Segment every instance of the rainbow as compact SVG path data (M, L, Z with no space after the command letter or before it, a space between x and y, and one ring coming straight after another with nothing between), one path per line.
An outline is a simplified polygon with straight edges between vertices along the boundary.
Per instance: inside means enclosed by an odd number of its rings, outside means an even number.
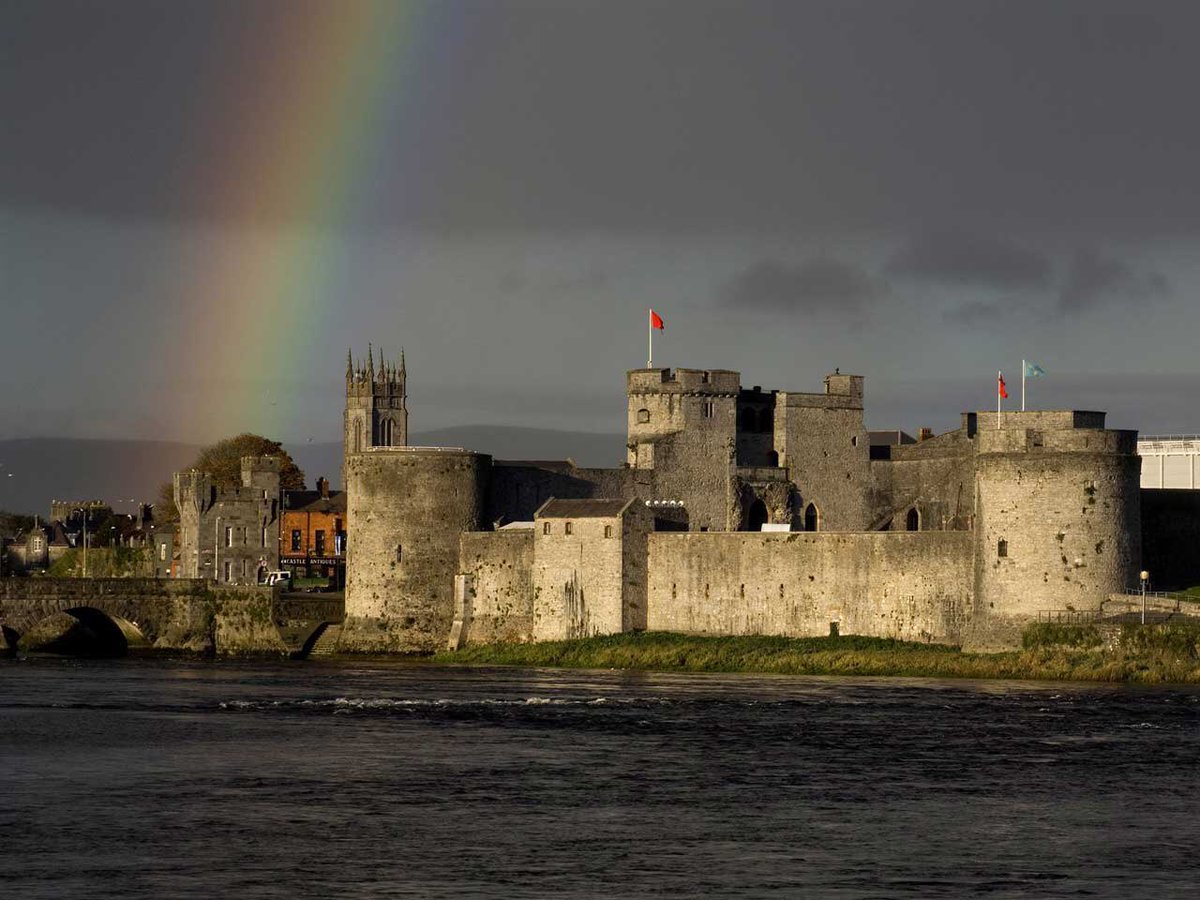
M422 87L428 95L439 62L433 51L445 49L446 13L435 4L405 0L342 0L309 4L288 4L266 26L250 27L219 54L221 66L231 67L236 77L220 79L238 95L208 98L196 120L198 150L181 164L177 179L184 190L204 192L203 207L250 233L235 252L214 254L221 261L181 285L177 298L187 325L172 341L182 342L180 380L200 385L181 407L176 426L194 440L213 441L245 429L288 440L312 431L303 413L308 400L301 385L324 383L322 366L328 366L331 384L340 378L344 349L336 323L354 298L345 290L347 246L345 232L358 213L369 209L380 181L395 179L397 165L413 172L412 191L420 190L419 167L393 159L396 135L417 125Z

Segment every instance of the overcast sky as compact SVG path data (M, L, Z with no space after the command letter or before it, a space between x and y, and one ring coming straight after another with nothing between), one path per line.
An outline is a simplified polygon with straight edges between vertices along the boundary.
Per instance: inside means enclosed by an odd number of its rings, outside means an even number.
M655 347L655 364L740 369L744 384L814 392L833 367L866 375L870 426L953 428L960 410L991 407L998 368L1016 385L1022 357L1037 361L1050 374L1030 387L1033 405L1109 409L1110 424L1149 431L1200 431L1200 183L1199 4L1192 2L730 2L501 2L408 4L410 24L393 46L325 45L347 16L387 18L388 4L189 0L89 3L9 0L0 6L0 348L6 387L0 398L0 437L53 435L214 440L247 427L287 440L339 438L346 347L407 349L412 430L482 422L616 432L623 429L623 370L644 365L647 305L667 319ZM341 172L316 167L290 191L254 190L227 173L271 171L270 153L305 156L305 144L352 125L361 129ZM321 277L266 298L252 274L264 259L322 258ZM203 362L216 341L238 327L251 332L237 363L214 373ZM347 113L331 123L323 77L343 85ZM337 203L307 203L337 175L348 179ZM314 94L283 118L273 105ZM233 295L246 318L224 314Z

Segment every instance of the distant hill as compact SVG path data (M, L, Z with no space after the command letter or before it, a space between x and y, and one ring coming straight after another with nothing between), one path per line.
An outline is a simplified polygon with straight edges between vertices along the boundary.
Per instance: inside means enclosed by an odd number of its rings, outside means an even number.
M160 484L170 479L173 472L191 464L201 447L178 442L34 438L0 440L0 510L47 516L51 499L104 499L120 511L131 511L134 502L154 502ZM457 446L488 453L500 459L573 459L582 466L615 466L624 461L624 435L499 426L461 426L410 434L410 444L425 446ZM323 474L336 486L340 488L341 442L284 445L305 473L310 487Z

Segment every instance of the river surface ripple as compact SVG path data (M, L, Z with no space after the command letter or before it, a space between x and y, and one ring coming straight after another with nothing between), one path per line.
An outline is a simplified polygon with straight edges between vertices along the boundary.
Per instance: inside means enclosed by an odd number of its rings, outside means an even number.
M251 663L133 660L90 662L40 659L0 662L0 885L12 898L115 897L792 897L997 896L1192 897L1200 883L1200 691L1034 683L675 675L506 669L450 669L387 663Z

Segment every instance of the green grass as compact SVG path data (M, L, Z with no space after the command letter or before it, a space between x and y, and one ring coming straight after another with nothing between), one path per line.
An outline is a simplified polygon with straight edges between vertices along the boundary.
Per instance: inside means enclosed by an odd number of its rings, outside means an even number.
M434 655L434 663L697 672L1022 679L1157 683L1200 683L1200 625L1124 626L1107 636L1093 626L1038 626L1032 626L1022 650L988 654L963 652L955 647L858 636L795 638L758 636L736 637L706 637L653 632L540 643L483 645Z

